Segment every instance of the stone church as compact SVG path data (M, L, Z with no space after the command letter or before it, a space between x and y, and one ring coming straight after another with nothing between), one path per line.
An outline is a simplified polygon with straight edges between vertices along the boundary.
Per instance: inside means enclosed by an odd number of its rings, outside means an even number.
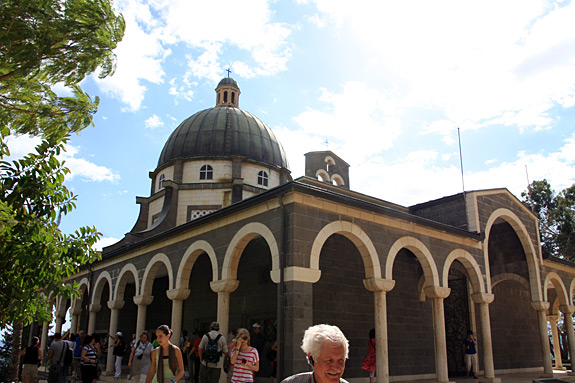
M560 259L542 257L536 216L505 188L465 192L412 206L402 206L351 190L349 164L329 150L305 154L305 175L294 179L281 145L272 132L259 118L239 108L241 90L234 79L227 77L216 86L216 106L199 112L181 122L166 142L155 169L148 174L151 180L150 196L135 198L141 210L134 226L119 242L102 250L102 260L84 268L72 279L79 284L83 297L73 301L55 298L57 331L70 311L72 332L114 333L119 329L129 336L168 323L178 340L183 330L206 332L210 322L218 320L223 334L234 328L261 324L268 348L278 339L278 379L310 369L300 348L303 331L313 324L327 323L339 326L351 342L344 378L352 382L367 382L368 373L360 369L367 351L369 330L376 328L377 382L431 379L442 383L465 371L462 343L469 328L477 334L482 381L498 381L501 374L516 372L536 372L546 377L563 364L550 356L560 354L556 321L564 317L570 355L575 355L572 315L574 309L575 265ZM261 356L262 376L271 374L266 354ZM551 350L548 331L550 321L555 349ZM114 370L110 352L107 371ZM42 337L46 343L47 324Z

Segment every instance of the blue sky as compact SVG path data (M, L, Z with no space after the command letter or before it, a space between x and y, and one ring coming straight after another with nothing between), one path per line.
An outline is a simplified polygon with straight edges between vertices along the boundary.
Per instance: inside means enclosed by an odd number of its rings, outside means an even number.
M286 151L294 179L303 175L304 153L329 148L349 163L351 189L406 206L461 192L457 129L461 129L466 190L506 187L517 196L527 187L526 166L531 180L547 178L556 191L575 183L575 4L571 1L343 1L329 0L261 1L121 0L114 3L127 21L126 35L116 51L118 62L116 75L103 81L90 76L82 85L91 95L102 98L92 126L71 139L65 159L72 172L66 183L78 196L78 209L64 219L61 226L67 233L83 225L95 225L103 236L100 246L116 242L133 227L139 211L135 196L150 196L149 171L154 169L166 139L179 123L196 112L215 105L215 87L229 66L241 89L240 107L261 118L275 133ZM21 137L10 141L13 156L30 151L37 140Z

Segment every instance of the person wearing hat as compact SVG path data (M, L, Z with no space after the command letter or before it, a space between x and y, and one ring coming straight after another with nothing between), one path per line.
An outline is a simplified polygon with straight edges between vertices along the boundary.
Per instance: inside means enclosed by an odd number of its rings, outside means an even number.
M112 345L113 349L113 354L115 357L115 373L114 378L118 380L121 376L122 364L122 360L125 350L125 343L122 332L118 331L115 336L108 334L109 337L114 340L114 344Z
M199 379L201 383L218 383L223 365L224 357L228 352L228 346L224 336L223 336L218 332L220 327L218 322L212 322L210 326L210 331L203 336L199 346L198 351L201 362ZM217 345L217 350L213 350L215 345Z
M262 333L262 329L260 324L256 322L252 326L252 331L250 334L250 343L252 347L256 348L260 357L264 355L264 349L266 341ZM259 376L259 371L255 374Z

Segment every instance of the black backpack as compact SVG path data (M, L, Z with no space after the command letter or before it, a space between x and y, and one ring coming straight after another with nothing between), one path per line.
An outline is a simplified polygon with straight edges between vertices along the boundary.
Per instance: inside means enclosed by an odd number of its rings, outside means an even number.
M64 366L70 366L72 365L73 357L73 353L72 349L70 349L68 344L66 341L65 345L65 349L63 351L63 362Z
M218 341L222 335L220 333L215 339L211 339L208 333L205 334L208 340L207 346L206 344L205 350L202 354L202 359L209 363L218 363L220 359L221 353L218 349Z

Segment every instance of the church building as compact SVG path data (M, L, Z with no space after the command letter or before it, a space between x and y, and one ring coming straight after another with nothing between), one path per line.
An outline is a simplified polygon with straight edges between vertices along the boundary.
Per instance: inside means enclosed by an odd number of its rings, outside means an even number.
M269 127L257 117L240 108L240 89L236 81L227 76L216 87L216 106L193 114L174 130L160 154L156 169L150 172L150 196L135 198L141 210L133 228L117 243L102 250L102 260L84 268L70 280L79 283L83 298L72 301L55 297L57 332L70 310L72 332L112 334L119 330L129 336L167 324L174 330L174 343L178 344L183 330L206 332L211 321L219 321L221 333L227 335L230 329L261 324L268 350L278 340L278 381L289 375L310 370L300 346L304 331L311 325L326 323L339 326L351 342L344 378L351 382L368 382L368 373L360 368L368 349L369 331L376 329L377 383L428 379L443 383L466 372L462 344L469 329L477 335L482 381L496 382L503 373L536 371L541 376L552 376L553 368L562 368L560 356L553 361L547 326L551 323L554 355L560 355L557 321L563 317L571 356L575 355L574 321L575 265L559 258L542 258L537 217L505 188L470 191L411 206L403 206L353 191L349 164L329 149L305 154L305 175L291 175L285 151ZM271 376L270 362L264 351L260 361L262 377ZM113 354L108 354L107 372L114 371ZM42 336L45 345L48 327L45 323Z

